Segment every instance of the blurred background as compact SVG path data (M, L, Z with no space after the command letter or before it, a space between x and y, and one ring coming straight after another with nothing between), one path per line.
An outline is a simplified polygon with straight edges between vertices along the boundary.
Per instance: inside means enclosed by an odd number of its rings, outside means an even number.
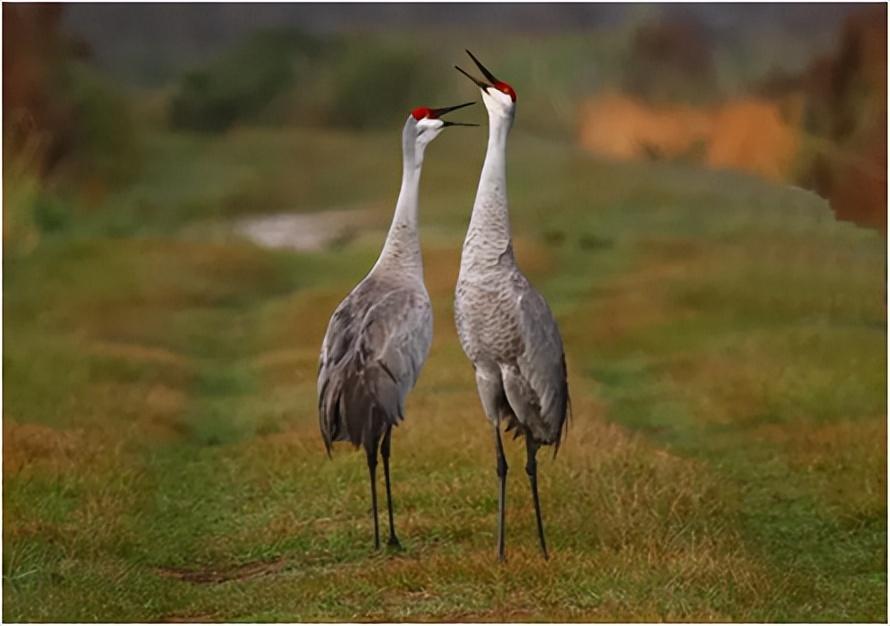
M521 93L521 128L577 145L595 156L614 160L684 161L710 168L734 169L813 190L829 199L838 217L883 230L886 226L886 23L884 6L848 4L788 5L446 5L381 4L364 6L290 5L58 5L5 8L4 158L7 181L5 236L9 247L29 246L44 232L67 228L101 210L114 197L117 228L141 227L199 211L195 201L166 186L164 204L147 188L122 200L113 194L137 181L147 183L157 158L179 159L175 145L199 146L217 140L236 128L318 128L353 133L400 126L403 112L418 104L465 100L472 92L450 65L464 61L463 48L474 44ZM274 183L257 195L217 188L210 213L226 206L233 212L274 211L300 204L300 192Z
M886 444L887 4L3 4L3 618L7 621L747 621L887 621ZM459 256L485 149L485 112L480 104L453 116L483 127L447 129L427 151L421 191L421 237L435 320L435 345L394 440L393 481L403 554L371 556L366 472L360 456L339 451L327 462L317 427L315 379L320 342L334 307L374 264L400 188L400 130L410 109L479 100L478 91L451 66L468 66L467 47L518 93L518 110L508 149L511 219L518 263L550 302L565 340L575 416L557 460L541 459L542 498L553 560L538 559L519 446L507 445L512 471L507 570L494 563L495 491L491 442L450 318Z

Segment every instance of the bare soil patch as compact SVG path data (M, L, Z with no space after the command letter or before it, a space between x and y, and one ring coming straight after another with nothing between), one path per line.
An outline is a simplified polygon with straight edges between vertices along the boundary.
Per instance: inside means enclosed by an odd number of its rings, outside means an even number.
M251 217L237 221L235 227L237 232L256 244L267 248L306 251L320 251L335 241L351 238L360 228L371 224L372 213L365 209L343 209L311 213L284 213Z

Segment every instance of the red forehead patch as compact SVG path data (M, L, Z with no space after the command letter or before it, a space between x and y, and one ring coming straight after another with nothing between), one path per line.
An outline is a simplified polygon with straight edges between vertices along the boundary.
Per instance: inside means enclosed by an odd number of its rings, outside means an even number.
M435 119L436 117L433 111L426 107L419 107L414 109L411 113L415 120L420 120L426 118Z
M513 102L516 102L517 98L516 94L512 87L508 84L501 81L494 83L494 87L500 91L510 96Z

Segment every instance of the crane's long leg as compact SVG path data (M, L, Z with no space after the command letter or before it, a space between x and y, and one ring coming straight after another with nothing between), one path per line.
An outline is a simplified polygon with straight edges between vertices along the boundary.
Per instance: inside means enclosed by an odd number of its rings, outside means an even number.
M546 545L537 485L537 471L536 456L539 445L531 440L530 434L526 433L526 438L527 457L526 472L529 478L533 499L536 517L537 527L541 550L544 558L549 559Z
M390 473L389 460L390 456L392 427L391 425L386 428L381 447L381 455L383 459L385 479L386 493L388 508L388 513L390 534L388 543L389 547L402 548L396 534L394 528L393 501L391 492Z
M501 562L505 561L505 510L506 488L506 479L508 468L503 448L499 426L498 422L494 427L497 458L497 473L499 480L498 521L498 560Z
M380 548L377 502L376 485L377 449L377 441L375 440L372 447L366 447L367 461L369 471L371 492L373 522L374 530L374 544L375 550Z

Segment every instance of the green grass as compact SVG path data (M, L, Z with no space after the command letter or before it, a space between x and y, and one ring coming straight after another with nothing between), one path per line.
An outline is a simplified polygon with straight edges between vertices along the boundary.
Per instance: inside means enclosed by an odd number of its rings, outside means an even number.
M451 324L451 301L459 250L485 146L471 128L451 131L429 149L422 191L426 277L434 303L436 332L431 356L394 439L394 496L403 553L372 552L366 474L362 455L339 449L328 462L317 431L315 380L317 352L329 314L373 262L397 191L399 166L395 131L353 136L318 132L239 129L218 139L158 136L141 179L67 232L44 238L33 253L4 260L4 619L8 621L370 621L886 621L886 324L883 240L878 234L834 221L827 207L811 195L729 173L705 172L671 164L619 165L595 161L569 147L523 134L518 127L511 145L510 188L519 262L555 308L567 346L575 413L558 458L541 460L541 488L552 559L539 559L520 446L509 444L508 563L494 559L496 489L491 438ZM318 254L272 253L220 234L224 219L245 213L322 209L358 204L377 212L379 226L351 243Z

